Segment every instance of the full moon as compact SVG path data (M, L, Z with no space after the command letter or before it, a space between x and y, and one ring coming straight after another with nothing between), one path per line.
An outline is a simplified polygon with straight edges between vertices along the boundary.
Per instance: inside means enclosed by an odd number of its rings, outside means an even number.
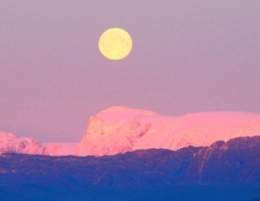
M113 60L119 60L124 58L129 55L132 49L132 40L130 35L124 30L120 28L113 28L106 30L101 36L99 40L99 49L102 54L107 58Z

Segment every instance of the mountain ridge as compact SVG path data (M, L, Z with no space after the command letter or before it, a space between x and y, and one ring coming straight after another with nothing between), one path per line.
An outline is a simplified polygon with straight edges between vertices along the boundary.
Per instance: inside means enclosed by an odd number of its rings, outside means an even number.
M235 137L254 136L260 135L260 115L240 112L217 112L191 113L178 117L162 116L150 111L141 112L135 109L113 107L104 110L95 115L90 118L86 132L82 139L76 147L76 155L109 155L142 149L161 148L175 150L191 145L194 146L207 146L215 141L220 140L226 141Z
M160 148L172 150L177 150L184 147L191 146L209 146L214 142L220 140L227 141L233 138L251 136L260 136L260 114L255 114L239 112L213 112L191 113L177 117L165 116L160 115L153 111L134 109L121 106L114 106L101 111L95 115L89 118L88 127L83 137L79 143L46 143L42 144L33 138L17 137L16 134L0 132L0 154L5 152L32 154L57 155L75 155L79 156L94 155L98 156L109 155L144 149Z
M129 201L138 200L156 200L161 199L169 201L172 200L183 200L190 201L194 200L207 201L217 201L221 200L226 201L246 201L260 196L260 136L254 137L243 137L232 139L227 142L219 141L214 143L208 147L186 147L175 151L162 149L137 150L133 152L121 153L110 156L87 156L83 157L73 156L57 156L35 155L13 154L7 153L0 156L0 179L1 183L0 192L0 198L4 199L11 196L13 201L23 198L27 200L42 200L40 199L57 200L121 200Z

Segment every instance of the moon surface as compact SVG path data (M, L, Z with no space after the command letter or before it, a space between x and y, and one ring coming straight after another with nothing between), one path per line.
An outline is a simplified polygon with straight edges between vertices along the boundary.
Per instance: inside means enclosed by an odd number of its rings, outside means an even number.
M107 58L113 60L119 60L124 58L129 55L132 49L132 39L128 32L123 29L119 28L113 28L106 30L101 36L99 40L99 49L102 54Z

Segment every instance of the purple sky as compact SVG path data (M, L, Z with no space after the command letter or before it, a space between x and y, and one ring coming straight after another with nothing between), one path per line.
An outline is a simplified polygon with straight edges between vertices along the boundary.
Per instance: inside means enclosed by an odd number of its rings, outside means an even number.
M108 107L118 105L155 111L160 114L177 116L190 112L213 111L240 111L260 113L260 0L198 0L194 1L186 0L177 1L171 0L156 1L140 0L123 1L115 0L98 1L84 0L25 0L21 1L13 0L0 0L0 130L14 132L20 136L28 136L33 137L43 142L56 141L80 141L86 129L89 117ZM98 46L98 40L103 31L112 27L120 27L128 31L133 40L133 50L127 58L119 61L108 60L99 53Z

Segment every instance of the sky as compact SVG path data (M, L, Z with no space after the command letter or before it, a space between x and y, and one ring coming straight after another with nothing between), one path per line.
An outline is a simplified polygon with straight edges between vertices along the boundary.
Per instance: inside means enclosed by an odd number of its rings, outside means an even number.
M194 1L186 0L179 1L175 0L154 1L146 0L119 1L115 0L98 1L92 0L0 0L0 130L9 132L13 132L19 136L33 137L42 142L78 142L84 135L90 116L94 115L100 111L112 106L123 106L154 111L162 115L178 116L188 113L211 111L240 111L260 114L260 0L198 0ZM130 54L124 59L117 61L109 60L102 56L98 48L98 39L104 31L113 27L124 28L131 36L133 41L133 48Z

